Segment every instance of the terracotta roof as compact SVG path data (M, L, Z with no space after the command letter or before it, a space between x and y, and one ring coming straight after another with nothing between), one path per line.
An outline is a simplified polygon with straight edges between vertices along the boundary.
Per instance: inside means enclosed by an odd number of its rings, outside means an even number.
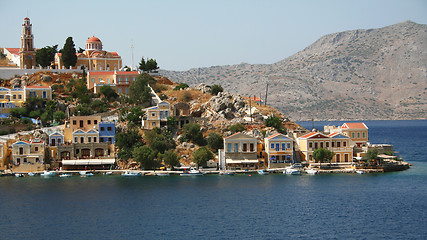
M92 37L91 37L85 42L101 42L100 39L94 36Z
M267 137L267 139L270 139L275 137L279 135L281 133L277 133L271 136Z
M20 48L6 48L8 52L9 51L11 54L19 55Z
M225 139L228 138L229 138L238 134L242 132L237 132L233 134L225 138Z
M36 89L49 89L52 87L48 86L25 86L25 88Z
M368 129L368 127L363 123L344 123L341 128L350 129L350 128L357 129Z
M117 75L136 75L134 74L138 75L140 73L137 71L119 71L118 70Z
M262 101L260 97L257 97L253 96L255 97L250 97L250 99L256 101L261 102Z
M23 19L25 20L31 20L27 17L25 18Z
M309 138L313 137L317 135L322 135L320 136L319 137L319 138L323 137L327 138L330 136L321 133L319 132L311 132L309 133L304 135L298 138Z
M91 71L87 73L90 75L114 75L114 71L105 71L97 72Z
M115 56L119 56L117 52L110 52L111 54Z
M327 136L332 137L337 135L341 133L336 132L334 133L332 133Z

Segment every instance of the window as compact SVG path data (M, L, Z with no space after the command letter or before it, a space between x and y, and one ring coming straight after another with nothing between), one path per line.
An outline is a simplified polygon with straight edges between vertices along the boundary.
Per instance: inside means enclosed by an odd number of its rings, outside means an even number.
M37 151L39 150L38 147L36 147L34 148L35 152L39 152Z
M314 148L317 149L318 149L318 142L315 142L314 144Z
M234 152L238 152L239 150L239 145L240 144L236 143L234 145Z
M104 131L104 127L101 127L100 130L103 131Z
M88 137L88 143L91 143L91 137Z
M95 125L99 123L98 122L97 120L94 120L94 123Z
M357 137L359 140L360 136L360 132L357 133Z
M291 143L287 143L287 149L291 149Z
M347 145L347 141L343 141L342 144L343 142L343 147L346 147Z
M16 99L16 95L13 95L13 99ZM30 91L30 95L31 97L31 93Z
M279 143L276 143L276 149L274 150L279 151L280 151L280 147L279 149L280 145Z
M312 146L312 142L309 142L309 147L311 150Z
M118 81L119 85L121 82L121 78L119 76Z
M18 99L22 99L22 95L20 93L18 96Z
M340 154L336 154L336 162L340 162Z
M286 144L284 143L282 143L282 149L283 151L286 150Z
M87 120L87 124L90 125L91 124L91 120Z
M97 142L97 138L96 137L92 138L94 139L93 142L96 143Z
M19 154L22 155L23 155L23 148L21 146L19 149Z
M366 133L364 132L362 132L362 138L366 138Z
M102 80L102 78L99 78L99 82L103 81Z
M156 115L155 111L154 113L153 111L151 114L152 117L155 117Z
M155 122L152 122L152 126L156 126Z
M100 142L104 142L104 138L100 137Z
M107 127L107 131L112 131L112 127Z
M111 79L109 77L107 80L108 85L109 84L111 83Z
M329 142L326 142L326 148L329 148Z
M337 141L337 147L340 148L341 146L341 142L339 141Z
M24 163L27 163L27 158L24 158Z
M83 120L81 120L79 121L80 125L80 128L83 128L84 124L83 125Z
M45 91L43 91L42 96L42 98L47 98L47 92Z
M243 152L247 152L247 144L245 143L243 143L243 150L242 148Z
M128 78L128 77L125 78L126 84L129 83Z
M352 136L353 140L355 137L355 133L353 131Z
M320 142L320 148L323 148L324 147L324 143L322 142Z
M332 148L336 147L335 146L335 142L333 140L332 142Z
M39 158L36 158L35 161L38 162L39 162Z
M112 141L112 138L108 138L108 140L111 144Z
M80 143L84 143L84 137L80 137Z
M231 152L232 151L231 147L231 143L227 143L227 152Z
M76 120L73 120L73 125L76 125Z
M4 99L4 95L0 95L0 99Z
M252 143L250 143L250 152L254 152L254 144Z
M93 78L91 80L93 84L95 81L95 79Z
M78 143L78 138L76 136L74 139L75 144L76 143Z
M348 154L344 154L344 162L348 162L349 160L349 155Z
M274 149L274 143L271 143L271 147L269 148Z
M57 141L58 145L60 145L62 140L60 139L62 138L58 138Z

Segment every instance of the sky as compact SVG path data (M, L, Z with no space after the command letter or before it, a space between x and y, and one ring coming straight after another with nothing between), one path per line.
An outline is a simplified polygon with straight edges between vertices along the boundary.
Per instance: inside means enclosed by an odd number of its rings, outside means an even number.
M33 24L34 44L36 48L57 45L62 48L67 37L71 36L77 48L84 48L86 40L93 35L102 41L104 50L116 52L122 57L123 65L137 66L142 57L156 59L161 69L179 71L194 68L245 63L256 64L268 64L277 62L300 51L326 34L357 29L381 28L408 20L427 25L427 0L359 0L355 1L335 0L296 0L292 1L282 0L211 0L149 0L100 1L94 0L55 1L41 0L34 1L12 0L0 0L0 47L20 47L20 37L22 30L23 19L28 16Z

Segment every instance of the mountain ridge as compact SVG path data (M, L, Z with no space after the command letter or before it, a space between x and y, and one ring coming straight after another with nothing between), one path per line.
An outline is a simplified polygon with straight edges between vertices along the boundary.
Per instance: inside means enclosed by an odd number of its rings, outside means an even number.
M176 82L184 82L194 86L200 83L213 84L220 84L228 91L248 96L256 95L265 98L265 90L268 82L268 96L267 103L276 108L295 121L312 119L321 120L399 119L425 119L427 115L427 101L426 97L427 79L427 25L414 23L410 20L382 28L370 29L359 29L327 34L297 53L273 64L251 64L243 63L234 65L216 66L201 68L194 68L187 71L170 71L160 70L161 74Z

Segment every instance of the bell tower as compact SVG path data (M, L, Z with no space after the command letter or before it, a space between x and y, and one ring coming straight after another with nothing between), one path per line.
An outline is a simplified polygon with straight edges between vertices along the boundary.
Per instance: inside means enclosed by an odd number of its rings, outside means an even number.
M19 51L20 57L20 68L23 69L31 69L31 68L36 66L35 50L33 44L32 24L30 24L30 20L27 16L24 20L24 24L22 24L21 44L20 53Z

